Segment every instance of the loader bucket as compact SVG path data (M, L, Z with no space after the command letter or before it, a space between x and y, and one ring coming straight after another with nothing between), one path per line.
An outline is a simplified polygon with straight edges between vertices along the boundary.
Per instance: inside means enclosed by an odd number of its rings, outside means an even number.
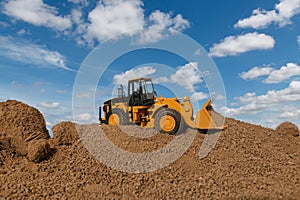
M225 129L226 127L222 125L220 125L220 122L215 122L210 113L211 110L212 112L212 107L211 105L213 101L213 99L209 99L203 106L202 109L197 112L196 118L195 122L196 128L203 130L214 129ZM223 123L222 121L221 123Z

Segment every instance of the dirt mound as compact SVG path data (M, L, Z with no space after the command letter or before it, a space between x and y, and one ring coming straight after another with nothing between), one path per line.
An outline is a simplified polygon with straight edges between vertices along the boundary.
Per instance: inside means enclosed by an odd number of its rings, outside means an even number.
M24 141L28 141L40 139L47 139L50 137L46 126L44 118L40 111L24 103L13 100L9 100L5 102L0 102L0 138L7 137L11 138L15 138Z
M43 139L39 139L41 140L36 140L29 142L28 147L28 152L27 156L29 160L37 163L47 159L51 155L51 151L50 146L47 140Z
M62 122L52 127L53 136L53 140L56 145L70 145L77 141L79 139L76 128L76 124L72 122Z
M53 127L54 136L62 144L70 144L58 146L55 154L45 161L39 163L29 162L25 157L11 157L6 147L11 145L11 141L0 141L0 198L59 199L63 198L70 199L280 199L299 199L300 193L300 149L299 142L300 138L288 134L284 137L273 130L232 119L226 119L227 129L222 132L214 149L204 159L199 159L199 151L202 143L207 135L197 132L187 150L178 160L159 170L147 173L130 173L114 169L96 159L86 148L87 141L96 148L104 145L101 134L104 129L106 137L117 147L134 154L154 152L167 146L173 141L184 135L172 136L158 133L153 130L127 126L118 128L106 125L87 125L81 126L68 122L61 123ZM28 156L33 152L41 152L39 158L45 156L49 148L46 142L35 141L29 143ZM107 149L99 152L118 163L121 156ZM78 138L76 126L81 130L87 130L79 133L81 140L75 140ZM136 162L137 157L127 163ZM147 137L141 137L141 133L147 135ZM187 132L188 136L193 132Z
M278 133L284 135L295 135L299 134L299 130L297 126L294 124L290 122L284 122L282 123L274 130Z

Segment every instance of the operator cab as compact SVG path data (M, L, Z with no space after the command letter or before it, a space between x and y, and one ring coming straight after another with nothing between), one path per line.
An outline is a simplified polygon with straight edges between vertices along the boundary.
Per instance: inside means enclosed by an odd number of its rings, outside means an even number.
M137 79L133 79L128 81L128 90L129 106L142 106L154 104L154 102L156 95L156 91L154 90L154 86L151 78L139 78ZM118 96L124 97L123 85L122 87L122 84L119 91L118 89Z

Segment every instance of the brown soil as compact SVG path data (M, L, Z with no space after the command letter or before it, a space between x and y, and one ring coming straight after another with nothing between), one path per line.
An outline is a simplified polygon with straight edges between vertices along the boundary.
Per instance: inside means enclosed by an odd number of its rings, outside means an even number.
M40 111L30 106L18 101L13 100L9 100L5 102L0 102L0 138L7 137L16 137L16 138L27 142L31 140L40 139L47 139L50 137L46 126L44 118Z
M299 131L298 127L294 124L290 122L284 122L282 123L274 130L278 133L282 135L299 135Z
M51 151L50 146L47 140L43 139L39 139L41 140L36 140L29 142L28 148L28 152L27 156L29 160L37 163L47 159L51 154Z
M77 141L79 139L76 128L76 124L72 122L62 122L52 127L53 136L53 140L56 145L70 145Z
M82 140L73 140L71 145L56 146L57 150L51 157L39 163L31 162L25 157L15 155L5 146L10 146L10 141L0 140L0 198L23 199L39 199L43 198L58 199L171 199L299 199L300 193L300 138L288 134L283 136L273 130L231 119L226 119L227 129L223 131L215 147L205 159L199 159L199 153L200 147L206 135L197 133L187 152L175 162L164 168L150 173L134 173L122 172L108 167L96 159L85 147ZM84 126L89 131L84 135L80 135L92 141L97 141L97 130L104 130L108 138L122 149L133 152L150 152L163 147L177 136L171 136L132 126L118 128L104 125L100 127L94 124ZM147 138L139 138L135 136L137 133L153 135ZM70 138L77 134L67 129L64 133ZM111 155L114 160L113 152L106 150L105 155ZM125 133L129 131L130 137ZM57 144L53 143L52 148ZM187 134L191 134L188 130Z

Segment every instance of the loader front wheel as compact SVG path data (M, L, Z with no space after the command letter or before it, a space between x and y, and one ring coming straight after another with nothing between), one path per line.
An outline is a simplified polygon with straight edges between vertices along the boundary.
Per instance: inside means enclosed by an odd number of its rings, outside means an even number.
M178 131L180 127L181 117L179 113L172 109L167 109L167 108L160 111L159 112L155 117L154 124L155 122L155 128L162 133L171 134L176 134Z
M124 112L120 109L113 109L111 113L110 111L107 116L107 123L110 125L125 125L126 123L126 117Z

